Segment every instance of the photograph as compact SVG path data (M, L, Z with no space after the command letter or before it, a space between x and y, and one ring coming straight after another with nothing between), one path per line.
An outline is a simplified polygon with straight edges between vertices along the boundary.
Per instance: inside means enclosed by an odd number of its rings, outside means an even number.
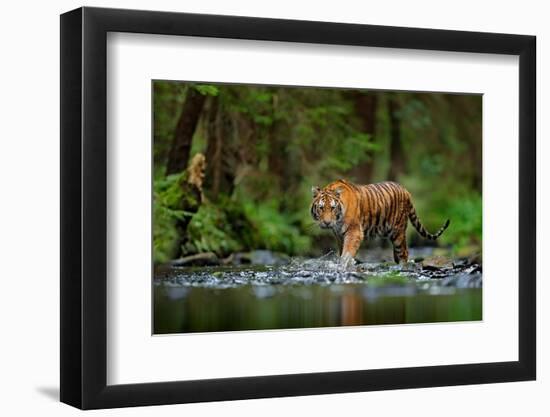
M228 84L174 80L152 80L152 177L153 334L167 334L376 325L482 321L482 94L402 91L294 86Z

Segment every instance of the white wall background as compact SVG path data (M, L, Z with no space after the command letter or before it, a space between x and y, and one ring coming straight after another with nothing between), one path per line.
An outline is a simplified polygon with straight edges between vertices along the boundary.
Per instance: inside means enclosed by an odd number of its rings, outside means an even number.
M1 272L0 315L2 335L0 346L0 410L3 415L75 415L78 411L58 402L59 272L59 14L82 5L78 1L62 0L54 4L46 2L8 2L2 6L1 36L0 139L0 236ZM542 214L550 211L550 195L545 185L550 178L550 166L542 164L550 155L550 147L541 139L549 134L550 123L543 119L550 94L550 84L543 75L548 72L550 56L550 29L544 2L532 0L518 2L466 0L449 3L429 0L360 2L350 0L302 2L282 0L267 2L248 0L203 0L196 2L158 0L88 1L85 5L220 14L227 14L419 27L533 34L538 36L538 195L539 276L538 283L538 381L533 382L290 398L98 411L98 415L179 415L230 416L298 414L332 415L353 414L375 414L416 416L515 415L544 416L549 414L550 368L548 354L550 341L549 308L550 285L545 275L545 252L550 249L549 241L540 237L550 232L550 219Z

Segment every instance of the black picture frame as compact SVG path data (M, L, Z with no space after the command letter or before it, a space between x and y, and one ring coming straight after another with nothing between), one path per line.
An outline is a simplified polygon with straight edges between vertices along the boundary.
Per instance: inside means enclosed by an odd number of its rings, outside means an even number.
M88 409L320 394L532 380L536 378L536 148L535 142L536 74L536 38L532 36L272 19L96 8L84 7L61 15L61 362L61 401L79 408ZM264 376L107 386L107 311L107 183L106 40L108 32L120 32L328 44L517 55L519 62L519 361L506 362Z

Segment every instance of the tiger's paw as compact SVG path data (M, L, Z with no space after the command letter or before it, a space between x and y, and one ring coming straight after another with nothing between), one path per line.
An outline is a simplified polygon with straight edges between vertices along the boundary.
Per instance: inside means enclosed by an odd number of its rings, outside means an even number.
M340 259L340 265L346 268L353 266L356 262L354 258L348 253L346 253L342 255Z

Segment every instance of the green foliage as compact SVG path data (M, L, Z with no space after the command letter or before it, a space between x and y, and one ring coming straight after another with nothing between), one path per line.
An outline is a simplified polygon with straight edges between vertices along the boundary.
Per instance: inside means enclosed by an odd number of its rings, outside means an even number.
M264 203L256 204L250 201L245 202L244 207L244 211L252 226L254 231L254 240L258 248L267 249L280 252L284 252L291 255L303 253L310 248L310 236L305 235L298 225L293 222L292 216L282 213L276 201L271 200Z
M228 215L222 207L209 203L204 203L196 214L192 219L188 227L188 241L184 248L184 253L209 252L213 252L220 256L226 256L230 253L243 250L244 246L240 238L236 225L231 222Z
M220 256L227 256L233 252L260 249L264 249L291 254L301 253L309 247L309 237L304 235L300 228L288 223L289 219L281 213L273 203L267 204L255 204L249 201L242 203L223 198L223 203L213 204L208 202L202 205L197 213L192 219L188 228L188 241L184 248L184 253L207 252L213 252Z
M194 84L193 86L197 91L203 95L212 96L217 96L219 93L219 88L215 86L211 85Z
M180 201L183 196L183 193L180 184L187 179L187 173L182 173L180 174L175 174L156 180L154 183L155 205L157 205L173 209L180 206Z
M455 199L450 200L447 210L451 219L451 225L440 239L445 244L453 245L453 248L456 253L462 253L465 249L469 249L469 252L480 252L482 240L482 201L481 194L471 194Z
M181 211L176 209L177 203L180 196L179 188L177 186L181 178L175 174L166 178L162 178L154 180L153 199L153 254L155 263L165 262L171 259L175 256L177 249L178 235L176 229L176 222L183 214Z
M370 160L369 153L370 152L379 150L379 146L371 142L371 135L358 132L355 132L355 133L341 141L341 145L339 151L326 157L319 168L322 170L326 170L329 172L345 172L363 162Z
M163 173L167 156L168 154L182 103L183 103L187 89L185 84L160 81L153 81L153 106L154 144L153 150L154 158L154 166L155 172Z
M482 197L480 193L471 189L466 183L458 183L451 177L444 175L437 169L438 162L431 164L426 163L430 168L423 171L423 176L403 176L402 182L412 194L414 206L423 225L431 232L436 232L448 218L451 224L438 239L436 243L451 248L455 254L466 255L481 251L482 233ZM422 240L411 225L408 230L409 241L423 245ZM428 162L433 158L427 158Z
M175 226L175 222L179 214L167 208L157 204L153 204L153 257L155 263L163 263L172 259L176 256L177 250L178 234Z

